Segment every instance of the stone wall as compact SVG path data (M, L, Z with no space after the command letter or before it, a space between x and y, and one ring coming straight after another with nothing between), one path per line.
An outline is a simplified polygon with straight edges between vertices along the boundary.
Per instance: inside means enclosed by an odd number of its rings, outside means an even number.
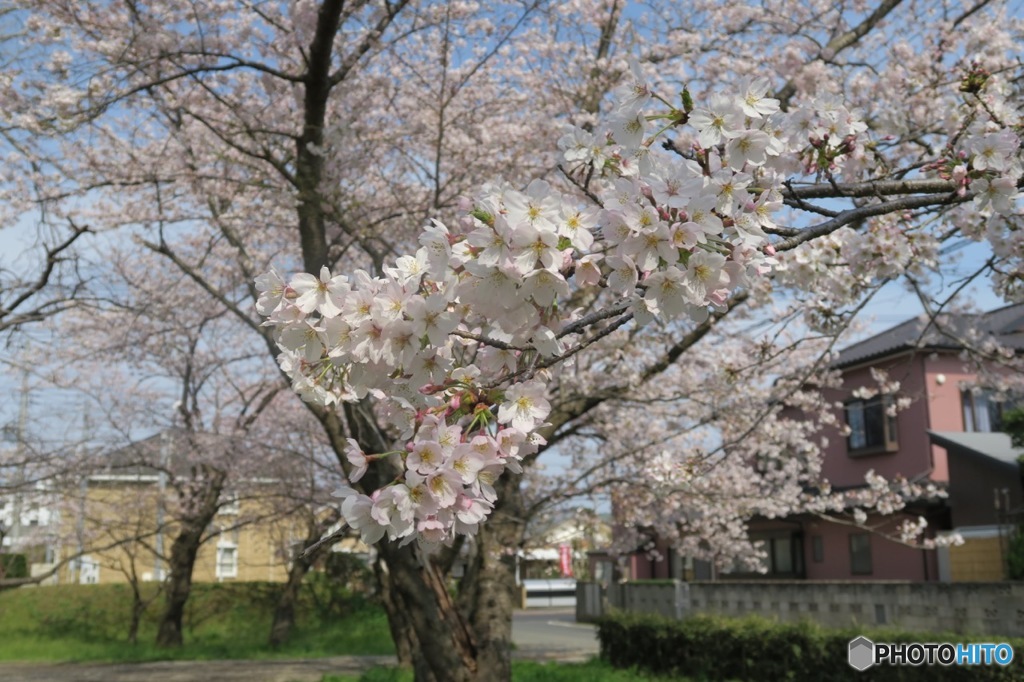
M733 616L756 615L785 622L812 621L827 627L890 627L908 631L939 632L979 635L1024 636L1024 583L1004 582L980 583L926 583L849 581L675 582L625 583L612 585L605 593L580 584L577 600L578 620L590 620L614 608L630 611L653 613L679 618L695 613Z

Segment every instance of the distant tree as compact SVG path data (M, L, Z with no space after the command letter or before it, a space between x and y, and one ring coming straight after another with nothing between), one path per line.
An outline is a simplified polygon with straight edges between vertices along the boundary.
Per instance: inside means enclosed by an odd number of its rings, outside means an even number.
M1011 436L1012 446L1020 448L1024 447L1024 408L1020 407L1016 407L1004 412L1001 417L1001 427L1003 431Z
M1024 526L1019 525L1013 529L1010 536L1007 554L1007 561L1008 577L1013 580L1024 580Z

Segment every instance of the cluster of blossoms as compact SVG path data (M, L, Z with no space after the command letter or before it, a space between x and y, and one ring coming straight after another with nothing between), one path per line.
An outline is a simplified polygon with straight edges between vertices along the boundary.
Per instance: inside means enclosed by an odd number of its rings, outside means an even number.
M768 237L781 204L782 179L795 172L833 171L860 154L863 124L837 102L821 100L783 114L764 79L749 82L736 97L713 96L701 107L684 91L680 109L659 97L635 71L610 120L591 129L572 128L560 141L567 176L581 191L579 196L565 194L549 182L534 180L523 192L501 182L486 185L451 226L435 221L423 230L417 252L399 258L378 277L359 270L350 275L300 273L286 280L273 271L258 278L258 310L276 330L282 365L302 398L327 405L359 400L370 394L403 435L392 453L364 453L353 441L348 455L355 484L370 461L386 457L395 460L403 474L371 495L344 488L343 515L370 543L381 539L447 542L457 534L473 534L494 505L494 479L544 443L536 433L551 412L546 397L549 369L632 319L638 325L684 317L701 322L739 287L750 286L777 265ZM667 130L692 141L688 149L653 143ZM582 313L576 305L591 305L596 312Z
M1014 202L1020 196L1018 185L1024 172L1020 158L1020 139L1012 130L1000 126L992 120L973 124L964 136L958 148L948 150L949 154L926 166L925 170L932 171L942 178L954 182L959 194L964 195L969 191L974 193L973 205L976 210L998 215L1008 215L1014 212Z
M361 479L371 459L384 456L405 456L405 479L377 490L369 498L347 487L337 493L344 498L342 513L347 522L360 533L365 543L372 544L387 534L390 541L406 541L417 537L428 543L439 543L449 539L452 533L472 535L490 511L497 497L493 483L506 468L521 470L519 461L524 454L535 449L535 443L528 443L523 428L500 428L493 434L484 428L465 434L460 423L449 424L442 414L428 414L423 419L413 439L406 446L406 452L367 456L353 438L345 455L354 469L349 479L354 483ZM499 407L498 420L519 423L521 427L532 422L528 414L519 410L521 396L544 390L534 382L515 385L509 392L512 402ZM536 396L538 409L544 404L542 396ZM486 414L486 409L476 414Z
M1019 254L1024 253L1024 239L1017 228L1006 229L1006 223L1018 217L1024 166L1022 162L1021 131L1024 126L1020 105L1013 86L975 64L961 82L965 102L949 111L955 129L937 159L920 167L923 174L951 182L958 196L973 198L948 214L965 237L988 240L1001 263L995 270L996 288L1009 298L1020 300L1024 292ZM861 229L841 228L822 238L807 242L779 258L779 281L803 290L817 292L821 308L835 310L852 303L882 278L891 278L907 273L922 277L938 263L941 233L915 221L912 214L894 213L875 217ZM831 163L829 173L840 167L843 175L868 179L866 162L880 145L871 141L862 146L855 136L851 153ZM833 101L816 102L821 122L846 120ZM840 146L822 151L824 161L848 144L846 137ZM819 123L809 140L824 139ZM852 119L850 131L859 130L861 125ZM810 162L816 155L805 149L805 159ZM841 125L827 138L836 141ZM808 162L807 172L815 170L813 164Z
M924 167L925 171L933 172L942 178L954 182L959 194L974 193L974 209L993 215L1007 216L1015 212L1015 202L1020 196L1018 189L1024 170L1021 158L1021 140L1018 134L1024 125L1024 119L1014 90L1005 83L995 82L991 74L978 63L973 63L967 74L962 78L960 89L967 97L964 118L961 129L948 144L944 155Z

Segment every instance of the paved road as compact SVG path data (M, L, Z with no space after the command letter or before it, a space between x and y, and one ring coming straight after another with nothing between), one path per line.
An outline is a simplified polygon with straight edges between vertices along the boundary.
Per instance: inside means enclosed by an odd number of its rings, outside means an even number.
M575 608L550 608L548 609L532 609L516 612L513 621L513 640L517 647L516 651L527 657L536 658L561 654L558 658L566 659L576 656L578 660L586 660L599 652L595 626L575 622Z
M173 661L133 664L0 664L0 681L7 682L319 682L325 674L358 674L373 666L395 664L394 657L341 657L301 660L227 661ZM575 623L573 609L532 609L515 613L513 623L513 639L516 645L515 657L538 660L584 661L599 651L593 626Z

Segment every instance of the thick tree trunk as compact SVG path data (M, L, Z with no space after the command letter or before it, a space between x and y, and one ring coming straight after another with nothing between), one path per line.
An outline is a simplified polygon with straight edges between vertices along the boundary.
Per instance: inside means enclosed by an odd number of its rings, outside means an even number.
M518 602L515 580L515 553L523 534L523 511L519 475L507 475L499 482L501 501L470 547L470 557L465 576L460 585L457 602L451 599L442 571L433 561L425 562L412 545L402 548L387 544L381 546L376 571L400 663L413 668L416 682L500 682L511 680L512 614Z
M416 667L415 659L420 649L414 630L404 611L398 595L395 591L390 579L390 570L379 554L374 564L374 571L378 586L378 592L381 596L383 605L387 614L389 628L395 647L398 660L400 666L411 668Z
M294 627L296 618L296 607L303 580L317 560L331 546L325 543L308 555L300 551L293 557L286 584L276 605L268 642L272 648L278 648L287 642ZM311 516L307 519L307 535L302 546L308 549L316 544L328 527L337 521L337 514L319 521Z
M381 588L389 587L389 594L385 599L391 630L397 641L410 641L412 650L412 664L416 682L476 682L480 680L499 680L503 678L479 674L477 663L478 651L466 620L460 612L449 592L442 572L432 559L424 554L415 543L401 548L393 543L385 543L378 546L381 569L386 571L387 581Z
M160 647L180 647L183 643L182 631L184 611L191 589L193 567L200 544L202 531L205 526L199 527L190 524L176 536L172 545L169 563L169 574L166 587L165 610L161 617L156 643Z
M482 525L473 545L464 577L459 586L459 608L468 618L478 651L477 663L480 680L511 680L512 629L512 615L519 602L519 592L515 576L516 553L524 536L525 528L524 506L520 487L521 475L506 472L495 485L500 498L488 521Z
M294 558L283 590L276 604L268 642L272 648L278 648L287 642L294 627L296 616L296 605L302 583L313 562L303 559L301 555Z
M166 585L165 608L160 620L156 643L158 647L170 648L183 646L183 620L185 607L191 591L192 575L197 554L203 539L203 533L212 521L216 513L225 475L219 472L213 472L206 488L197 503L197 508L194 514L181 521L181 526L172 544L169 562L169 574Z

